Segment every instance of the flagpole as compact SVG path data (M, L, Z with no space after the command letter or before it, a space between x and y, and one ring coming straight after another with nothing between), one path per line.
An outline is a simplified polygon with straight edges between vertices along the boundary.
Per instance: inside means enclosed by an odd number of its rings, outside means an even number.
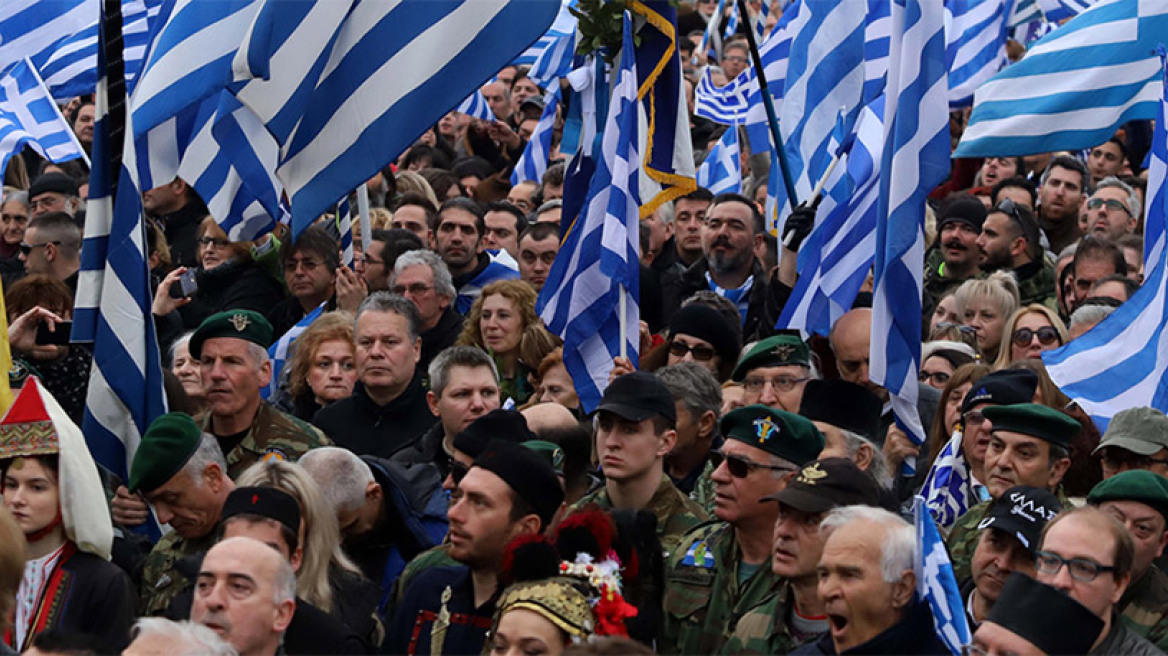
M357 201L362 237L362 253L369 253L372 247L372 232L370 216L369 196L366 184L360 184L357 189Z
M790 174L778 126L778 121L768 87L753 27L749 25L745 31L762 99L768 118L768 124L776 151L779 165L786 188L789 205L793 211L797 203L796 194ZM749 16L746 0L737 0L740 16Z
M625 286L621 283L618 288L619 294L619 306L618 310L619 314L620 344L620 357L627 360L627 322L626 309L627 303Z

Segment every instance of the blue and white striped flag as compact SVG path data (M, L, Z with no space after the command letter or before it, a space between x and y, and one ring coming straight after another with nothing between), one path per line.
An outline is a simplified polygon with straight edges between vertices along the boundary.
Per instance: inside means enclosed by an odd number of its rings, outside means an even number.
M82 429L95 460L125 482L140 439L153 420L167 411L160 354L151 311L152 295L139 188L135 178L135 148L127 125L120 171L110 170L112 145L109 141L110 122L105 75L98 80L95 103L96 115L90 188L72 337L74 341L92 343L93 357ZM105 52L98 52L98 71L105 71ZM160 527L150 522L144 529L157 537ZM116 198L111 196L114 176L119 175Z
M324 313L327 302L319 305L307 314L275 342L268 350L272 366L272 373L269 385L261 390L262 396L266 399L274 398L283 381L282 374L285 366L294 353L294 342L310 325Z
M963 436L961 431L956 431L935 457L921 490L921 495L936 524L947 531L952 528L956 521L972 507L981 501L974 493L972 486L973 479L969 472L963 451Z
M512 186L528 180L539 182L548 168L557 109L560 103L561 89L558 80L552 80L550 89L545 95L543 112L522 154L516 163L510 179Z
M950 95L950 107L954 109L967 107L972 104L974 92L979 85L990 78L1008 63L1006 48L1008 21L1012 0L946 0L945 6Z
M885 115L885 135L881 166L870 349L870 380L887 388L898 425L917 445L923 443L925 435L917 410L921 331L921 299L924 262L924 219L927 194L948 176L950 150L943 17L942 6L929 0L893 0L891 42ZM913 463L906 462L906 473L912 473Z
M712 79L712 68L706 67L695 88L694 114L724 125L736 125L744 123L749 106L748 95L750 91L749 86L753 79L745 72L721 87L716 87Z
M1165 243L1168 226L1168 188L1166 181L1168 162L1168 92L1164 92L1160 102L1152 144L1148 184L1149 199L1145 222L1145 281L1129 300L1087 333L1055 351L1044 353L1042 358L1053 381L1088 413L1103 432L1114 413L1131 407L1148 406L1168 412L1168 269L1168 248ZM1161 59L1161 79L1168 79L1168 74Z
M496 117L488 102L479 89L476 89L473 93L461 102L455 111L477 119L489 121L494 120Z
M1055 23L1075 16L1085 11L1098 1L1096 0L1017 0L1010 19L1010 26L1015 27L1032 22L1042 22Z
M856 124L854 141L840 165L846 172L845 180L840 181L842 201L833 208L808 237L800 252L800 269L797 281L777 323L777 327L799 329L806 337L815 334L827 336L832 325L851 308L870 269L875 255L876 240L875 233L883 134L884 99L882 95L862 110Z
M548 89L553 81L566 75L571 71L575 55L577 19L569 10L576 5L574 0L563 0L558 14L548 31L532 47L527 49L514 63L518 65L530 65L526 76L542 88Z
M71 128L54 102L35 68L28 60L24 59L10 66L0 77L0 172L4 171L10 158L28 145L48 160L58 162L80 158L88 164L89 160Z
M695 50L691 62L696 66L699 62L698 55L704 53L709 61L717 60L721 42L718 30L725 11L726 0L718 0L717 7L708 19L706 29L698 46Z
M1161 90L1155 49L1168 33L1168 3L1127 0L1103 0L1035 43L1021 61L1006 68L977 89L970 121L953 156L958 157L1002 156L1090 148L1109 139L1121 124L1136 119L1153 119Z
M952 654L961 654L964 646L971 642L971 633L966 616L965 609L947 550L923 498L916 495L913 504L913 508L916 543L914 570L916 576L918 597L929 604L937 637L947 646Z
M48 59L60 43L93 24L98 14L96 3L92 0L5 0L0 6L0 71L26 57L35 64L42 63Z
M737 127L731 126L723 135L711 150L703 163L697 171L696 178L698 186L707 189L715 195L723 193L740 193L741 187L741 175L739 145Z
M350 269L354 267L355 254L353 240L353 222L352 209L348 193L337 203L337 214L336 218L339 237L339 244L341 252L341 263Z
M613 71L615 81L602 136L601 154L579 217L568 227L559 253L538 299L537 308L549 330L564 339L564 363L574 382L583 408L590 412L598 405L613 365L613 358L620 355L622 339L628 355L635 365L639 338L639 180L637 72L630 17L626 13L621 61Z

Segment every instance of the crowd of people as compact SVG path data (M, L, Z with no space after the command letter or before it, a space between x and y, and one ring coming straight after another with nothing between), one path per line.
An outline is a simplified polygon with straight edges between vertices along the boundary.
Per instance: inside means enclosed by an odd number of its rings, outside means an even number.
M781 236L765 231L766 159L743 154L743 192L715 195L701 188L665 203L641 222L641 342L637 362L619 357L597 407L583 407L562 342L546 328L535 308L560 246L565 167L556 130L551 163L541 180L510 184L510 173L543 112L543 93L522 67L508 66L482 89L495 121L449 113L366 185L371 201L371 235L354 222L354 260L343 262L337 217L327 215L295 237L281 227L253 242L233 242L188 183L180 178L143 193L155 329L163 353L169 412L153 421L137 445L125 480L98 465L78 426L103 403L88 396L93 352L67 339L81 265L87 179L84 164L13 157L0 201L0 262L16 399L0 425L0 654L683 654L949 654L918 591L912 499L922 495L946 542L972 638L967 654L1157 654L1168 648L1168 416L1150 407L1123 408L1103 431L1047 376L1040 355L1080 337L1130 298L1141 282L1149 125L1135 121L1089 151L954 160L950 178L932 193L927 214L918 413L928 439L918 445L894 423L888 391L870 380L871 292L867 287L824 337L774 327L796 281L795 259L815 220L815 209L798 207ZM716 63L693 53L716 2L682 3L678 29L689 97L704 65L731 79L750 64L741 36L727 40ZM94 104L83 96L63 108L83 146L92 145ZM726 128L690 115L698 161ZM967 113L952 113L955 144Z

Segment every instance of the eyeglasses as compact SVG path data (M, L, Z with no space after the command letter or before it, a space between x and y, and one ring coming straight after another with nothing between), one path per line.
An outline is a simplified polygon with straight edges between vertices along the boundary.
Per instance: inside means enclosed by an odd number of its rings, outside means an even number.
M941 322L937 324L937 329L957 329L962 333L973 334L977 333L977 329L971 326L950 322Z
M1040 344L1048 346L1057 343L1061 344L1062 340L1056 329L1050 326L1045 326L1036 330L1032 330L1028 328L1022 328L1015 331L1012 336L1013 342L1016 346L1023 347L1031 344L1034 336L1038 337Z
M749 60L743 56L727 56L723 57L722 61L725 62L746 63Z
M943 386L950 380L951 374L942 371L932 372L921 370L919 373L919 382L930 384L937 386Z
M412 295L419 296L426 293L434 288L434 286L421 283L413 283L407 286L403 285L396 285L392 288L392 292L395 294L404 296L407 292Z
M203 237L198 239L198 243L203 246L209 246L213 245L220 248L229 246L231 242L226 239L214 237Z
M1168 466L1168 459L1159 459L1134 453L1125 449L1110 446L1104 448L1100 458L1104 468L1111 471L1123 470L1149 470L1155 465Z
M744 380L743 385L744 389L752 393L759 392L769 383L775 389L779 391L786 392L791 390L800 383L809 379L806 377L782 376L777 376L772 378L754 377L749 377Z
M50 244L56 245L60 245L62 241L49 241L37 244L30 244L22 242L19 244L20 252L26 256L30 254L33 249L46 246Z
M1044 551L1037 551L1035 557L1037 571L1047 574L1057 574L1065 564L1068 568L1068 572L1073 579L1084 582L1090 582L1096 579L1101 572L1115 572L1117 567L1102 565L1091 560L1080 558L1066 559L1055 553Z
M308 258L310 259L293 259L285 261L283 265L284 271L289 272L293 272L297 270L297 268L301 268L306 272L312 272L322 264L322 260L314 259Z
M729 473L735 478L744 478L757 469L764 469L782 472L795 472L795 468L758 463L744 457L732 454L726 454L719 450L715 450L710 452L710 461L716 470L725 461Z
M1127 207L1122 201L1115 199L1092 198L1088 200L1086 205L1088 210L1094 210L1105 206L1109 210L1115 210L1122 211L1130 215L1130 212Z
M694 360L703 362L711 360L716 354L715 350L712 347L700 345L691 346L682 342L674 341L670 343L668 351L670 355L681 358L692 352Z
M968 428L982 424L985 420L984 414L978 410L974 410L963 414L963 425Z

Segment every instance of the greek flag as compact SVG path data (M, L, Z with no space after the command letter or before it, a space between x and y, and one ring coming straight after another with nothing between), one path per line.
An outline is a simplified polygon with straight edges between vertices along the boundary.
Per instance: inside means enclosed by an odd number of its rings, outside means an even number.
M10 66L0 77L0 172L4 171L10 158L21 151L25 145L32 146L40 155L53 162L59 162L79 158L89 161L75 135L51 97L35 68L26 58Z
M871 341L871 380L889 390L897 423L919 445L926 437L917 412L918 381L917 376L920 357L922 272L924 265L924 214L927 194L949 175L949 140L946 72L942 6L929 0L893 0L891 41L878 212ZM906 463L906 473L912 473L912 463Z
M35 64L43 63L50 57L58 45L73 35L93 25L98 12L94 0L5 0L0 6L0 71L26 57Z
M715 146L711 149L706 159L697 171L696 178L698 186L705 188L715 195L723 193L739 193L741 188L741 175L737 129L734 125L726 130Z
M622 339L629 357L635 362L639 337L639 209L638 184L641 163L638 151L638 80L630 17L626 14L621 59L613 74L615 80L602 137L601 153L580 215L569 225L560 250L536 306L548 329L564 339L564 361L585 410L590 412L599 404L614 358L620 354Z
M751 78L745 72L722 87L716 87L712 79L712 68L706 67L695 88L694 114L724 125L736 125L744 123L749 106L748 95Z
M972 479L964 457L962 444L963 438L961 431L955 431L953 435L936 456L924 482L921 492L927 508L938 526L947 531L974 505L980 502L971 488Z
M477 119L489 121L497 118L480 90L476 89L473 93L460 103L456 111Z
M961 654L963 646L971 642L971 634L955 575L943 541L922 497L915 496L913 506L914 523L916 532L916 549L914 567L917 583L917 596L929 604L937 636L953 654Z
M306 315L275 342L269 349L269 355L272 365L272 375L269 385L261 391L265 399L274 398L281 385L286 383L282 376L285 366L295 351L294 342L313 322L323 314L326 303L322 303Z
M339 244L341 252L341 262L345 267L353 268L355 255L353 237L352 209L348 193L337 204L336 224L339 237Z
M1039 21L1053 23L1078 15L1094 4L1098 0L1018 0L1013 10L1010 21L1011 28L1027 23Z
M151 289L139 188L135 180L136 156L130 129L126 130L120 171L111 170L111 126L105 69L105 52L99 51L98 68L103 74L97 83L95 105L97 121L94 129L93 160L80 275L74 313L73 341L92 343L93 356L82 428L95 461L125 481L141 436L153 420L167 411L160 354L151 313ZM111 195L113 175L120 175L116 198ZM157 537L160 528L151 522L145 530Z
M575 57L577 20L570 10L575 4L575 0L565 1L561 4L559 12L547 33L538 40L535 45L524 52L514 63L518 65L529 65L527 77L545 90L553 81L566 75L570 72Z
M561 90L558 80L553 80L549 91L545 94L544 101L545 105L539 121L513 170L510 181L514 185L530 180L540 182L549 164L555 120L560 100Z
M971 106L975 88L995 74L1008 63L1005 47L1007 38L1009 12L1011 0L947 0L945 5L950 94L950 107L956 109Z
M721 41L718 35L718 28L725 11L726 0L718 0L717 6L714 12L708 19L706 29L698 46L695 50L692 62L696 65L699 61L697 58L699 53L705 53L708 59L712 60L716 59L720 49Z
M863 108L857 121L853 145L840 164L846 172L841 189L831 193L842 197L842 201L833 208L808 237L800 252L800 272L792 293L782 311L777 327L800 329L806 337L812 334L828 335L832 325L851 308L874 259L876 244L876 220L883 135L884 96Z
M1145 281L1132 297L1102 322L1079 338L1054 351L1042 355L1051 379L1090 415L1102 432L1115 412L1132 407L1149 406L1168 412L1168 274L1168 249L1165 244L1168 213L1166 174L1168 167L1168 93L1163 91L1153 136L1148 181L1149 199L1145 222ZM1164 70L1164 51L1161 45L1161 79L1168 79L1168 71Z
M1155 49L1168 33L1168 3L1127 0L1102 0L1034 44L1021 61L1008 67L977 88L970 119L954 157L972 157L1013 155L1089 148L1107 140L1121 124L1136 119L1153 119L1161 88Z

